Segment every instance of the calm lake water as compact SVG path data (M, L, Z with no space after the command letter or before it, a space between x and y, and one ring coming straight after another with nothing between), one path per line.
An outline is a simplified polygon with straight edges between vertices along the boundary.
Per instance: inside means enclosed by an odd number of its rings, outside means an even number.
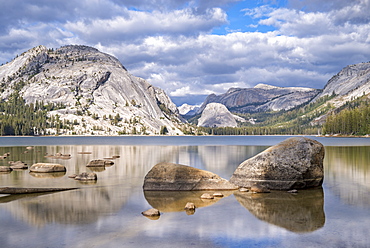
M143 192L142 186L145 175L158 162L175 162L211 171L229 180L236 167L243 161L290 136L260 136L154 137L122 137L0 137L0 155L9 152L11 156L0 161L0 165L7 165L10 160L20 160L30 165L37 162L51 162L65 165L68 172L59 174L30 174L28 170L23 170L0 174L0 187L10 186L19 187L79 187L75 190L48 194L10 196L0 195L0 247L158 247L162 248L171 247L370 247L370 138L334 138L312 137L325 145L326 153L324 162L325 178L322 189L302 190L297 194L282 192L273 192L269 194L258 194L225 192L225 198L203 201L198 198L203 192L178 193L174 192ZM115 165L96 171L99 179L94 183L82 183L67 176L91 170L85 166L92 159L108 158L116 155L121 157L113 160ZM142 216L141 212L154 207L163 212L159 219L152 220ZM183 210L187 201L193 201L198 207L192 216ZM71 154L71 158L67 160L49 158L44 155L58 153ZM27 150L26 146L33 146L32 150ZM91 154L80 154L80 152L91 152Z

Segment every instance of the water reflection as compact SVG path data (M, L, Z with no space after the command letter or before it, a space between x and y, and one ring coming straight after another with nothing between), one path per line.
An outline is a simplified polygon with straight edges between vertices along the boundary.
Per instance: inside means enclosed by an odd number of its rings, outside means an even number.
M29 174L34 177L37 178L53 178L62 177L67 173L65 172L58 172L46 173L30 172Z
M324 226L325 222L324 203L324 197L323 188L318 189L308 190L302 190L297 194L292 194L285 192L280 192L274 191L267 194L255 194L238 192L234 194L239 203L259 219L284 228L290 231L299 233L308 232L312 232Z
M341 200L348 204L369 208L370 208L370 147L363 146L359 147L326 147L326 155L324 163L325 175L325 183L335 194L339 196Z
M0 165L7 165L8 161L23 161L29 165L39 162L53 162L65 165L68 173L49 174L31 173L27 171L14 171L9 174L1 174L0 178L2 186L39 187L78 187L82 190L41 196L32 198L28 197L11 203L8 209L15 215L22 219L31 219L30 223L41 225L51 222L75 223L95 222L103 209L116 212L124 206L133 189L141 188L144 176L156 163L165 162L184 164L211 171L223 177L228 179L239 164L246 159L262 151L267 147L260 146L99 146L87 145L81 146L65 145L63 146L42 146L29 149L22 147L0 147L0 154L11 153L8 158L0 161ZM255 195L236 193L235 196L241 204L260 219L295 232L307 232L315 230L323 226L325 222L325 215L323 211L323 191L301 191L298 195L282 194ZM370 206L370 186L369 147L326 147L325 170L325 182L346 202L357 205ZM199 197L200 192L187 193L161 192L145 192L144 196L149 204L163 212L172 211L182 211L188 201L193 202L199 207L211 205L216 201L202 201ZM92 184L83 184L67 177L70 175L93 171L98 174L98 180ZM85 167L91 159L113 158L115 156L119 157L114 159L114 167L91 168ZM71 154L71 159L66 160L47 157L45 154L57 154ZM68 218L62 218L63 214Z
M124 205L128 198L125 194L119 191L115 191L108 188L85 188L82 190L76 190L51 194L47 194L24 198L17 201L12 202L12 207L8 210L19 219L24 220L29 224L39 227L51 223L78 225L97 222L96 221L103 215L116 212Z
M210 191L144 191L144 195L146 200L152 207L157 209L161 212L178 212L185 211L184 208L188 202L192 202L198 208L210 206L215 203L222 199L221 197L216 197L213 199L201 199L201 195L204 193L215 193ZM222 193L226 197L232 194L234 191L216 191Z

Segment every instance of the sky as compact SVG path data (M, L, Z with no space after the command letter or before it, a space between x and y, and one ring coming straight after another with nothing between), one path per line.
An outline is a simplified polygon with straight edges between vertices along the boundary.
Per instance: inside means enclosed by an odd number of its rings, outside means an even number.
M322 89L330 78L347 65L370 61L370 0L191 0L29 0L0 0L0 64L11 61L14 57L38 45L55 48L71 44L91 46L118 58L131 74L145 79L153 85L162 88L178 106L184 103L200 105L209 94L223 94L230 88L249 88L261 83L284 87L293 86L309 87Z

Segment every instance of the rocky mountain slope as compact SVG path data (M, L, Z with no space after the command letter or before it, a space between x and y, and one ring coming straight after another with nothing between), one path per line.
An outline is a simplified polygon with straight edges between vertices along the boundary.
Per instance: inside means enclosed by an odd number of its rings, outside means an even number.
M201 113L207 104L213 102L221 103L227 107L231 112L242 113L248 113L274 110L272 111L287 110L308 102L318 94L320 90L310 88L296 87L278 87L265 84L259 84L252 88L231 88L225 93L220 95L210 94L207 98L197 113Z
M366 63L361 63L353 65L350 65L344 68L337 74L330 79L325 86L322 92L313 99L313 103L324 96L334 96L330 101L335 107L340 107L348 101L352 101L354 99L370 93L370 62Z
M55 50L40 46L33 48L19 56L10 62L0 67L0 99L7 100L11 94L17 91L25 100L27 104L38 102L60 104L59 108L50 112L49 115L75 123L73 130L62 130L61 133L68 134L88 134L92 132L96 134L110 134L114 135L119 133L136 134L158 134L162 127L166 126L170 134L183 134L179 129L182 124L177 108L164 91L151 85L143 79L131 75L115 57L101 52L93 47L69 45ZM56 130L49 130L52 134Z

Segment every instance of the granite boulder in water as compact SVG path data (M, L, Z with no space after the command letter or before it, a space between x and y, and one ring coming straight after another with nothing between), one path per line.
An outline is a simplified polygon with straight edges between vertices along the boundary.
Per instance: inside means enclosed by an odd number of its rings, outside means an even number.
M231 177L230 182L240 187L250 188L256 185L260 185L273 190L283 190L307 188L314 187L322 185L324 175L323 166L323 161L325 152L324 147L320 142L304 137L294 137L286 140L276 145L271 147L255 156L241 163Z
M184 165L171 163L159 163L154 166L147 174L144 181L143 189L147 191L179 191L202 190L234 190L239 188L232 184L227 180L222 178L214 173L207 171Z

